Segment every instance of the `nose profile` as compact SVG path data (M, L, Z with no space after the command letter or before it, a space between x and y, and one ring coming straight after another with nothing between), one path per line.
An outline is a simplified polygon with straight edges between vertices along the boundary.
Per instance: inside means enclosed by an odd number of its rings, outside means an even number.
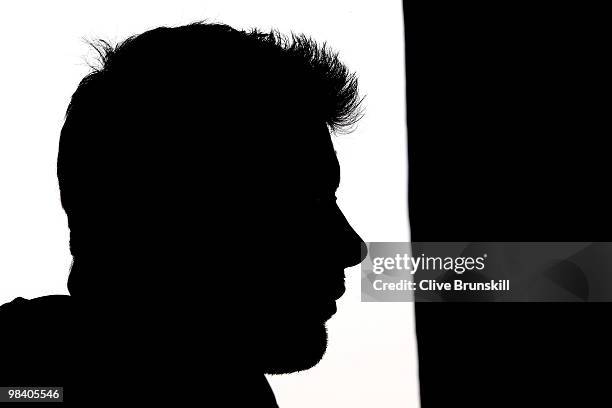
M359 264L366 258L367 254L367 246L358 234L351 228L352 236L346 246L344 250L344 267L347 268Z
M367 247L364 241L359 237L360 253L359 257L359 261L355 264L359 264L360 263L366 258L368 251Z
M360 264L364 260L367 255L367 247L365 243L355 230L352 227L340 209L338 207L338 214L341 219L342 238L343 266L345 268Z

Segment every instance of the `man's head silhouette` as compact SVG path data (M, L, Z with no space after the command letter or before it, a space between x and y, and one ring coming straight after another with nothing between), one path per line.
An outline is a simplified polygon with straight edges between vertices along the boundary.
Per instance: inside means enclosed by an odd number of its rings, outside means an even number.
M124 329L120 347L154 347L160 338L182 344L178 354L207 338L232 349L225 359L255 372L282 373L306 369L317 363L325 351L326 341L325 323L335 311L335 301L344 292L344 268L357 264L365 257L364 245L336 205L335 194L341 174L329 133L349 129L361 115L356 79L326 46L320 46L305 36L285 37L277 33L243 32L223 25L199 23L180 27L155 29L130 38L115 47L99 42L100 65L80 83L70 103L61 136L58 169L62 203L68 216L73 264L69 280L69 293L83 304L102 311L105 330Z

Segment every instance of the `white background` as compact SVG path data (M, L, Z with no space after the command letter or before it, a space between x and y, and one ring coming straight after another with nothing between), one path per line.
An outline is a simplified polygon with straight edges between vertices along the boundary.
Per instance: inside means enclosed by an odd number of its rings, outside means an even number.
M103 1L22 1L0 2L0 304L19 296L30 298L52 294L68 294L66 284L70 262L66 218L61 208L56 177L56 159L59 135L68 101L80 80L89 70L86 62L92 56L83 40L101 38L114 42L160 25L176 25L204 19L228 24L238 28L258 27L308 33L319 41L326 41L339 52L343 61L359 75L362 92L366 95L366 114L354 133L334 138L342 170L342 181L338 196L340 206L349 220L365 241L408 241L405 101L402 3L398 0L377 2L348 0L304 1ZM314 407L418 407L417 357L412 303L360 303L359 268L351 268L347 273L347 293L338 304L339 312L329 323L329 349L323 361L316 367L303 373L269 377L281 408Z

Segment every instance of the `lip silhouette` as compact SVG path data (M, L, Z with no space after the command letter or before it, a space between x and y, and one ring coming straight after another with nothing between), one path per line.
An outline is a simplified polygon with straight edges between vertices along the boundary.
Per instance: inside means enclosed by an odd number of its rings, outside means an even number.
M342 274L340 279L330 288L329 295L329 299L330 299L322 309L323 316L325 320L330 319L337 311L336 299L337 300L342 297L346 290L344 282L344 274Z
M330 319L337 311L337 308L335 300L334 302L331 302L328 307L324 309L323 317L324 321L326 321Z

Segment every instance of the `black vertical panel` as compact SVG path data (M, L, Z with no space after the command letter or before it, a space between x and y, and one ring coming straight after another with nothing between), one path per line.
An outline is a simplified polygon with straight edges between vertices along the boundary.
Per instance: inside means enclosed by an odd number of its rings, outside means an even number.
M490 2L476 6L454 1L453 6L404 1L406 48L409 166L409 207L412 241L612 241L610 179L609 72L610 36L603 10L545 5ZM570 304L418 303L416 313L422 407L499 405L515 402L517 406L552 406L572 400L582 406L608 406L612 398L600 381L609 377L599 369L610 369L612 308L610 304Z

